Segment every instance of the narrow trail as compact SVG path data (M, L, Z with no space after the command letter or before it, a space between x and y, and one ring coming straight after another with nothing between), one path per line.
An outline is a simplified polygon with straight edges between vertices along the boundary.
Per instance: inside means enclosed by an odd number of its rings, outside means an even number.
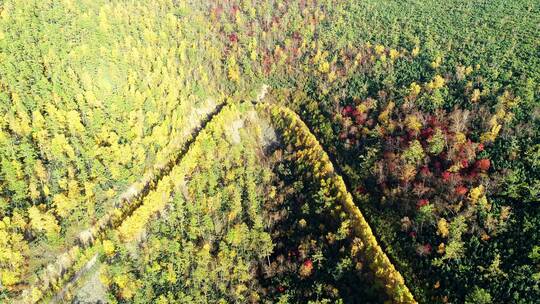
M69 291L76 286L78 280L91 270L94 266L98 262L99 254L95 253L92 257L83 267L83 268L76 272L70 280L70 281L65 284L60 291L56 293L56 295L52 298L51 303L61 303L61 302Z
M124 220L133 214L141 205L144 198L161 179L169 174L174 166L180 161L196 139L198 135L214 117L218 115L227 103L220 103L202 119L198 126L190 130L189 135L187 140L183 141L168 162L155 166L153 170L146 174L136 183L130 187L128 189L128 195L122 195L117 207L110 211L104 216L94 225L90 228L80 233L77 239L77 243L57 258L55 262L46 266L43 273L38 281L22 292L21 297L14 302L17 303L36 303L46 298L51 288L59 283L65 286L52 296L54 302L60 301L71 286L91 268L90 264L94 264L97 259L96 254L83 266L81 270L74 273L69 272L78 260L79 255L85 248L89 248L102 239L108 231L113 230L120 226ZM67 282L62 283L63 279ZM38 294L34 291L39 290ZM129 189L138 189L131 191Z
M79 252L92 247L105 236L107 232L117 228L142 205L143 200L164 177L168 175L175 166L180 162L200 133L222 110L227 103L220 103L202 119L199 125L191 130L189 139L183 142L168 162L160 166L154 167L155 171L145 175L137 184L136 191L120 197L119 206L108 213L95 225L89 229L80 233L77 244L71 248L54 263L45 268L49 275L32 286L24 292L21 298L17 303L35 303L48 297L52 303L60 303L73 287L77 287L77 281L85 276L88 271L93 268L98 258L98 253L93 253L87 262L76 272L70 269L76 264ZM323 149L327 155L337 174L344 182L346 189L350 189L351 183L344 174L333 155L329 154ZM251 103L255 105L262 104L268 88L267 86L263 86L260 93ZM51 286L58 284L62 286L57 292L50 293ZM37 298L32 293L32 288L37 288L43 293ZM314 138L311 126L307 124L295 113L298 118L307 128ZM289 111L294 112L284 106Z

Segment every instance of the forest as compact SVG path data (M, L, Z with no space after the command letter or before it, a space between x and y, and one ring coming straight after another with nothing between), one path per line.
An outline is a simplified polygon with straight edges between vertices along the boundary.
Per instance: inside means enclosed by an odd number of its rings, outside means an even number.
M533 0L415 0L337 0L153 0L0 0L0 303L402 303L532 304L540 302L540 2Z

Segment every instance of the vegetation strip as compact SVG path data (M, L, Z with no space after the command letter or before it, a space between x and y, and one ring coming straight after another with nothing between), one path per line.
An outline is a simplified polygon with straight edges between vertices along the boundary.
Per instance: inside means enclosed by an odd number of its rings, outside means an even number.
M369 262L371 268L378 279L382 281L389 296L397 303L416 303L413 296L405 284L403 277L395 268L377 242L369 225L366 221L358 208L354 203L351 194L347 191L345 183L340 175L334 172L334 167L328 156L307 126L300 118L297 114L285 107L267 104L260 104L259 107L264 111L268 112L287 142L297 148L304 146L309 150L309 154L303 156L307 161L313 165L319 178L327 180L328 184L335 187L336 195L337 199L341 202L346 211L351 215L355 223L354 228L357 234L365 244L365 255Z
M45 272L34 285L23 292L19 301L22 303L36 303L44 296L45 292L63 277L70 276L70 269L76 263L81 251L92 246L105 235L106 231L119 227L126 218L127 218L140 207L144 197L157 185L159 181L169 174L172 169L188 150L190 146L195 140L200 131L204 129L209 122L217 115L221 112L225 103L221 103L203 119L199 126L194 128L185 141L178 141L174 143L177 149L171 149L173 152L168 162L163 164L159 163L137 183L129 188L135 190L121 197L118 207L109 212L97 223L91 228L80 233L78 239L78 244L74 245L67 251L58 257L55 262L47 266Z

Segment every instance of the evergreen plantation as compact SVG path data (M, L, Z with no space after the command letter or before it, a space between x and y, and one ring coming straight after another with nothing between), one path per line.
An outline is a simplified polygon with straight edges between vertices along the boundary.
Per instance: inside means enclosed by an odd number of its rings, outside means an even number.
M0 303L538 303L540 294L540 2L531 0L414 1L246 0L181 1L85 0L6 0L0 2Z

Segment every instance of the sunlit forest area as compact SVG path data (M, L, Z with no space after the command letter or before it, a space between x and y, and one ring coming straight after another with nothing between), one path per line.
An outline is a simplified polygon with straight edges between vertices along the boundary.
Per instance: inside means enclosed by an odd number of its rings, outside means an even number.
M0 0L0 303L405 303L540 304L540 2L536 0L338 0Z

